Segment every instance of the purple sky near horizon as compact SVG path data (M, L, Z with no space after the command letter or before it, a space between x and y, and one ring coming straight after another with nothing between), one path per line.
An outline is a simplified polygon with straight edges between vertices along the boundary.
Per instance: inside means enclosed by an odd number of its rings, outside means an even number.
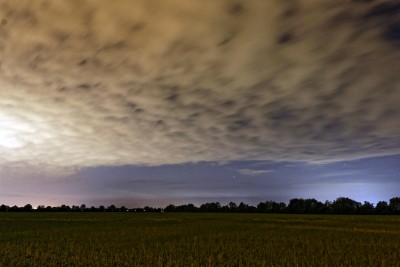
M297 162L247 161L223 163L206 162L170 165L165 165L154 167L143 166L95 167L83 169L75 174L55 181L51 180L33 179L28 185L23 181L11 183L0 183L0 193L4 203L9 205L30 203L34 205L79 205L84 204L88 206L111 205L124 206L132 208L145 206L164 207L170 204L185 204L192 203L196 205L211 201L226 204L232 201L255 205L260 202L269 200L280 201L287 203L292 198L314 198L323 202L327 200L331 201L341 196L349 197L360 202L367 201L375 204L379 201L387 201L391 198L397 196L400 191L400 155L355 160L322 164L313 164Z
M399 166L400 162L400 6L396 0L368 1L308 1L255 1L233 0L210 1L164 0L121 0L111 5L107 0L68 1L27 0L14 1L0 0L0 204L87 205L164 206L170 203L241 202L252 204L266 200L287 201L294 197L313 198L323 201L345 196L361 201L387 200L400 192Z

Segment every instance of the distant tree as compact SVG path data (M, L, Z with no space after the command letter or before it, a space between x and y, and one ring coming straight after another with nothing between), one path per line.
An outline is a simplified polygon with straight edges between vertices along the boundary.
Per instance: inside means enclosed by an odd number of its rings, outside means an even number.
M396 214L400 214L400 197L394 197L389 200L389 206L391 213Z
M186 211L189 212L195 212L197 211L197 207L195 206L193 205L195 204L190 203L186 205Z
M0 212L4 212L9 211L10 207L3 204L0 206Z
M280 203L275 203L273 206L273 213L283 213L285 212L287 207L285 203L283 202L278 202Z
M67 205L64 205L63 203L59 209L59 211L66 212L73 210L72 208Z
M237 204L233 202L229 202L228 207L230 212L235 212L237 208Z
M196 208L193 204L189 203L191 204L186 204L178 206L174 206L174 211L179 212L196 212L197 210L197 206ZM157 211L154 209L152 209L152 212ZM173 207L168 207L171 208Z
M365 202L359 207L359 213L362 214L373 214L375 210L374 209L374 205L371 203L367 201L363 201Z
M30 212L34 209L33 208L31 204L26 204L22 209L22 211L29 212Z
M125 206L121 206L119 209L119 211L124 212L128 211L128 210Z
M257 206L257 212L266 213L282 213L284 210L286 206L286 204L284 203L278 203L274 201L266 201L264 202L260 202Z
M85 211L95 212L99 210L96 208L96 207L92 206Z
M256 207L246 204L242 202L238 205L237 210L237 212L244 213L248 213L255 212L257 211Z
M36 209L36 211L41 212L42 212L46 211L46 207L43 205L38 205Z
M324 213L328 214L332 213L332 202L327 200L326 200L323 205L324 207L323 206L324 210Z
M287 211L290 213L302 214L306 213L306 211L305 200L301 198L295 198L290 200L288 205L287 207Z
M15 205L11 207L10 206L9 211L15 212L18 211L20 211L20 208L17 206Z
M165 207L164 212L172 212L176 211L176 206L172 204L169 204L169 205Z
M109 206L108 206L106 210L109 212L115 212L117 210L115 205L111 205Z
M376 205L375 209L375 213L378 214L386 214L390 213L390 211L388 203L385 201L379 201Z
M304 202L306 213L311 214L315 214L324 213L325 209L324 210L324 205L323 203L318 201L315 199L305 199L305 202Z
M362 204L349 198L344 197L340 197L333 201L333 202L331 206L331 211L336 214L356 214L358 211L361 205Z
M200 211L205 212L218 212L221 207L220 203L218 202L214 202L210 203L206 203L201 205L199 209Z
M400 214L400 197L394 197L390 199L389 204L385 201L379 201L375 206L366 200L362 205L361 203L346 197L340 197L332 202L327 200L323 204L315 199L309 199L295 198L290 200L288 205L282 202L269 201L261 202L255 207L242 202L238 206L235 202L230 202L226 205L222 206L219 202L204 203L199 208L191 203L178 206L172 204L168 205L165 209L146 206L142 208L129 209L124 206L118 208L114 205L111 205L106 208L103 206L87 208L85 204L78 206L74 205L71 207L66 205L56 206L55 207L40 205L34 210L31 204L27 204L23 207L19 207L15 205L11 207L4 205L0 205L0 212L8 211L12 212L25 211L35 211L39 212L48 211L57 211L68 212L73 211L77 212L86 211L104 211L113 212L118 211L141 212L215 212L221 213L232 212L248 213L252 212L269 213L290 213L313 214Z
M81 210L80 206L76 205L72 205L71 210L74 212L80 212Z
M224 205L220 207L222 208L219 210L223 213L227 213L230 212L229 206L228 205Z
M153 209L148 206L145 206L143 209L144 212L151 212L152 210Z

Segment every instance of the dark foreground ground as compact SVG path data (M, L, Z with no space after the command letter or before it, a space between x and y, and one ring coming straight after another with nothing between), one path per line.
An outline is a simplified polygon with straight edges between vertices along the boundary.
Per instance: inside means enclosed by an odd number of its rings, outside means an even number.
M0 213L0 266L400 266L400 216L352 216L296 215L240 214L211 214L147 213Z

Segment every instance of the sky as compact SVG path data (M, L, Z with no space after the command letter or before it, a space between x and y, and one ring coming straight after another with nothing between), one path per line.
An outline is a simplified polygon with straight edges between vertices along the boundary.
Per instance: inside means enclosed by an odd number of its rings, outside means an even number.
M288 201L294 197L313 198L323 201L342 196L375 203L400 194L400 4L396 1L328 1L306 0L282 1L254 1L224 0L218 1L156 0L118 1L112 4L106 0L70 1L0 1L0 203L11 205L56 205L67 204L145 206L165 206L169 204L242 201L252 205L264 200Z

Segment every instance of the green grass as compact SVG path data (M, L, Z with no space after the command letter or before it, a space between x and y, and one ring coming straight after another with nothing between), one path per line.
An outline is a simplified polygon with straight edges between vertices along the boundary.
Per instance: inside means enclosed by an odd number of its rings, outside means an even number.
M156 213L152 214L138 213L0 213L0 266L400 266L400 216L354 216L296 215L241 214L178 214Z

